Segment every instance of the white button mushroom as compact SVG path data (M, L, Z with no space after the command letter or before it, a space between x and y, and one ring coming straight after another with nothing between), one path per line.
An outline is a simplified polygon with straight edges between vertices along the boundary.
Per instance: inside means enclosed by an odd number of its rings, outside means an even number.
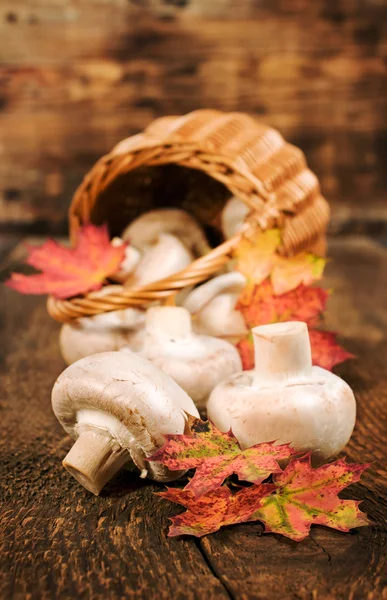
M143 340L144 332L145 312L134 308L130 308L101 314L90 317L84 317L63 325L60 332L59 342L62 355L66 363L70 364L84 357L95 353L118 350L124 345L128 345L134 350L140 349ZM92 293L88 297L100 297L123 288L119 286L105 286L102 290Z
M194 317L194 328L195 332L212 336L228 338L231 342L245 336L248 331L243 317L240 311L236 310L235 306L242 290L246 283L246 278L239 272L235 271L226 274L220 275L212 279L193 290L187 297L183 303L184 307L189 310Z
M166 208L146 212L132 222L124 231L122 235L123 239L128 241L137 248L141 250L145 250L150 246L156 243L160 234L164 233L168 233L178 238L195 257L199 257L205 254L211 250L203 230L194 218L185 211L180 209Z
M242 368L239 354L235 347L226 341L212 337L197 335L192 332L190 312L181 307L166 307L153 307L147 310L144 342L141 353L174 379L188 394L199 408L204 407L210 393L217 383L234 373L240 372Z
M312 367L311 352L307 324L300 322L288 322L256 327L252 331L255 349L255 368L232 377L221 383L213 390L208 403L208 416L221 431L228 431L230 427L244 449L258 443L276 440L280 443L291 443L297 451L312 451L315 461L325 460L338 454L348 442L354 427L356 415L356 402L352 391L346 383L334 374L318 367Z
M165 434L183 434L186 428L188 414L198 417L197 409L190 398L170 377L144 358L134 353L108 352L86 357L67 368L56 381L52 393L52 405L55 414L67 433L77 440L62 463L66 469L87 489L97 495L110 478L125 464L132 461L141 471L141 476L160 481L171 481L181 476L183 472L171 471L159 463L149 463L146 459L165 443Z
M185 268L193 261L193 256L186 248L179 239L174 236L167 234L160 234L156 243L148 248L144 253L133 274L127 280L125 285L131 287L138 287L168 277Z
M221 228L225 239L229 239L239 232L242 227L246 217L251 209L241 200L233 196L226 204L223 209L221 215Z

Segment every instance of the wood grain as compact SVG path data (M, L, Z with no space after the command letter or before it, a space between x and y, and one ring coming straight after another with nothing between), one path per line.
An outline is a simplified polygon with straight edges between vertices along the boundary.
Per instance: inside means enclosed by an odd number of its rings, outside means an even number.
M350 460L373 462L363 481L346 494L364 501L363 507L374 522L373 526L345 534L314 526L310 538L298 544L276 535L262 535L262 527L255 523L230 527L200 540L167 538L168 518L179 511L177 507L156 497L157 485L139 480L133 473L121 473L98 498L89 494L62 468L61 462L71 443L53 416L50 406L50 392L53 382L64 366L57 347L58 325L47 317L43 299L19 295L1 285L0 362L1 375L0 498L0 597L5 600L68 599L176 598L180 599L225 598L272 600L382 600L387 597L387 535L385 524L387 513L387 481L385 441L387 432L387 401L385 367L387 347L387 314L385 300L387 277L387 251L366 239L352 237L331 242L330 250L331 259L325 285L335 287L327 315L327 326L341 331L343 344L359 358L340 367L338 371L354 388L358 402L358 418L355 433L348 447ZM19 246L10 256L0 275L3 280L22 254Z
M354 216L362 221L373 210L372 223L387 223L386 195L387 85L387 4L381 0L337 1L278 0L266 3L253 0L130 0L64 0L56 3L43 0L3 0L0 12L1 55L0 70L0 224L3 229L22 226L37 231L63 231L66 226L65 212L74 190L93 163L121 139L144 128L153 118L165 114L182 114L199 107L246 111L276 128L304 150L334 208L333 216L342 229Z

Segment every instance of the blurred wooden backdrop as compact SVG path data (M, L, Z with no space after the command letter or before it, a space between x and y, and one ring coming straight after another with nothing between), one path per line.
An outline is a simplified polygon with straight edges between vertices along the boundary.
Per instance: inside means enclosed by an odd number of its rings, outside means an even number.
M377 230L387 230L387 0L0 0L0 230L8 231L22 227L41 232L62 232L66 225L66 208L79 181L96 160L122 138L143 128L157 115L182 113L201 107L246 111L275 127L306 152L310 165L320 178L323 190L333 204L333 228L345 230L368 225Z

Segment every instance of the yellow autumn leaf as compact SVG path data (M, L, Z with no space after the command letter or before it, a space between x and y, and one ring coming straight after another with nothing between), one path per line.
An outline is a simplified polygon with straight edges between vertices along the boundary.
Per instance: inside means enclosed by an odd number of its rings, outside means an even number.
M281 235L279 229L272 229L264 232L258 232L253 238L243 238L235 252L238 270L247 278L246 291L253 285L259 285L268 277L270 277L275 295L280 295L288 292L298 287L301 283L308 285L321 278L327 260L304 251L292 257L283 257L278 255L277 251L281 242Z
M271 274L277 258L276 251L280 244L281 240L280 231L277 229L273 229L263 232L259 232L252 238L243 238L236 249L235 254L237 259L238 269L247 279L249 283L259 284Z

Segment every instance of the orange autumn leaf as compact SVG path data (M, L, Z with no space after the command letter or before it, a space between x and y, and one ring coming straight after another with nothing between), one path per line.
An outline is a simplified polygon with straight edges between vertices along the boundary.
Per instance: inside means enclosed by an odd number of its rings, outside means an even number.
M235 345L238 350L241 358L242 366L244 371L253 369L255 365L254 347L251 333L247 338L241 340Z
M304 321L310 326L314 326L319 324L322 314L325 309L329 294L327 291L317 287L308 287L303 284L301 284L296 288L282 295L275 295L272 283L267 279L260 285L256 285L252 289L242 292L236 307L242 314L246 322L246 325L250 328L260 325L286 321Z
M105 279L118 271L119 267L125 256L126 244L117 247L112 245L108 233L107 226L98 227L88 223L80 229L76 246L72 248L65 247L53 240L47 240L42 246L29 248L29 254L25 262L41 271L39 274L25 275L18 273L12 273L10 279L6 282L6 286L26 294L49 294L61 299L67 298L101 288Z
M315 469L311 467L310 454L290 463L284 471L273 475L273 482L243 488L234 495L228 487L221 487L197 499L191 491L171 488L159 494L163 498L182 505L187 508L186 512L172 518L169 536L188 535L199 537L218 531L222 526L254 521L261 521L265 527L264 533L275 532L296 541L301 541L307 537L312 525L323 525L346 533L353 528L369 525L367 517L360 509L357 501L340 499L337 494L351 484L359 481L362 473L370 465L348 464L342 459Z
M310 285L316 280L320 280L323 274L326 262L326 258L318 257L308 252L304 252L289 258L278 257L274 268L271 277L274 293L278 295L285 293L296 288L299 284Z

